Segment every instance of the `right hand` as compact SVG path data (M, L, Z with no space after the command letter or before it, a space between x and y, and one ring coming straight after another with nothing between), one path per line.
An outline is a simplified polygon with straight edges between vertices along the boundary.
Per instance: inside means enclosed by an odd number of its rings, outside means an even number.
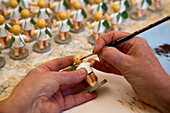
M138 97L146 103L156 107L163 112L167 112L170 111L170 77L165 71L155 56L145 39L138 37L134 37L131 39L120 44L115 47L103 47L106 45L125 36L129 35L129 33L123 32L110 32L106 34L97 39L93 52L93 53L98 55L100 61L95 61L96 63L94 68L104 72L118 74L124 76L126 80L130 83ZM153 38L155 37L150 37Z

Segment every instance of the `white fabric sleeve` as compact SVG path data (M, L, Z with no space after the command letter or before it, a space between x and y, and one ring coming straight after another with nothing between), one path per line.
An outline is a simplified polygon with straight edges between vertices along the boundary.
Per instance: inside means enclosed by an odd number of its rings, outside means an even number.
M47 27L47 30L51 31L51 29Z
M47 7L47 12L49 13L53 12L48 8Z
M57 2L55 2L54 1L53 6L57 6Z
M38 32L38 30L34 30L34 33L37 34Z
M113 13L111 16L110 14L110 18L113 19L114 15Z
M10 41L11 40L12 34L11 36L9 36Z
M27 0L28 4L29 3L33 2L31 0Z
M18 22L21 24L25 21L23 19Z
M8 15L11 11L12 13L12 9L11 8L7 10Z
M57 21L56 24L57 26L60 25L61 21Z
M93 11L95 7L95 5L92 5L91 8Z
M91 25L93 28L95 26L95 22L94 21Z
M74 15L75 11L73 11L72 10L71 15Z
M9 28L11 26L7 23L6 23Z
M27 38L26 35L21 35L21 37L25 40Z
M101 20L101 24L102 23L106 20Z
M38 7L35 11L37 14L39 10L39 9Z

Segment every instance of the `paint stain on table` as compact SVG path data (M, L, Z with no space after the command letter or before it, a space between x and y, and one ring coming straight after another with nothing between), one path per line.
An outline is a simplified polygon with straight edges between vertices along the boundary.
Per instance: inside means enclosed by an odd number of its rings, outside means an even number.
M118 102L128 110L131 112L129 113L133 112L131 113L143 113L143 112L147 113L151 113L152 111L153 110L154 110L152 107L142 102L139 98L135 97L131 97L131 99L130 100L126 100L126 99L122 97L121 99L117 99Z
M162 45L158 46L160 47L154 48L154 50L157 55L166 57L170 57L170 45L168 44L164 44Z

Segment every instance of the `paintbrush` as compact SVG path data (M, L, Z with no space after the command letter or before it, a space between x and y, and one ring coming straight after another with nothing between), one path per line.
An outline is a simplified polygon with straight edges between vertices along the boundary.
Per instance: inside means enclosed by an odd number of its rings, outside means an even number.
M162 23L170 19L170 15L160 20L145 27L141 29L136 31L131 34L117 40L105 46L109 46L114 47L116 45L128 40L139 34L144 32ZM95 54L90 54L86 56L80 59L82 60L90 56L94 55Z

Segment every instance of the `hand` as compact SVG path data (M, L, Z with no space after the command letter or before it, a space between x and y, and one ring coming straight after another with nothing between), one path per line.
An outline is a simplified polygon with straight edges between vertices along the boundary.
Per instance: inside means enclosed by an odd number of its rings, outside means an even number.
M100 61L96 61L96 64L94 68L95 68L104 72L118 74L124 76L126 80L130 83L134 90L141 100L155 107L156 107L163 112L167 112L170 111L170 77L165 71L155 56L145 39L137 37L133 37L133 38L116 46L117 47L103 47L106 45L125 36L126 36L130 33L122 32L110 32L100 37L96 42L93 52L94 54L98 54ZM155 37L150 37L153 38Z
M79 104L90 100L96 97L96 92L90 93L77 93L79 92L87 86L87 83L83 82L82 82L85 78L87 74L86 70L82 69L74 71L62 72L57 72L60 70L72 64L73 62L73 58L74 57L70 56L69 57L65 57L56 59L42 65L41 65L34 69L30 71L26 77L16 86L11 95L2 105L0 109L0 112L7 113L59 113L64 110L72 107Z

